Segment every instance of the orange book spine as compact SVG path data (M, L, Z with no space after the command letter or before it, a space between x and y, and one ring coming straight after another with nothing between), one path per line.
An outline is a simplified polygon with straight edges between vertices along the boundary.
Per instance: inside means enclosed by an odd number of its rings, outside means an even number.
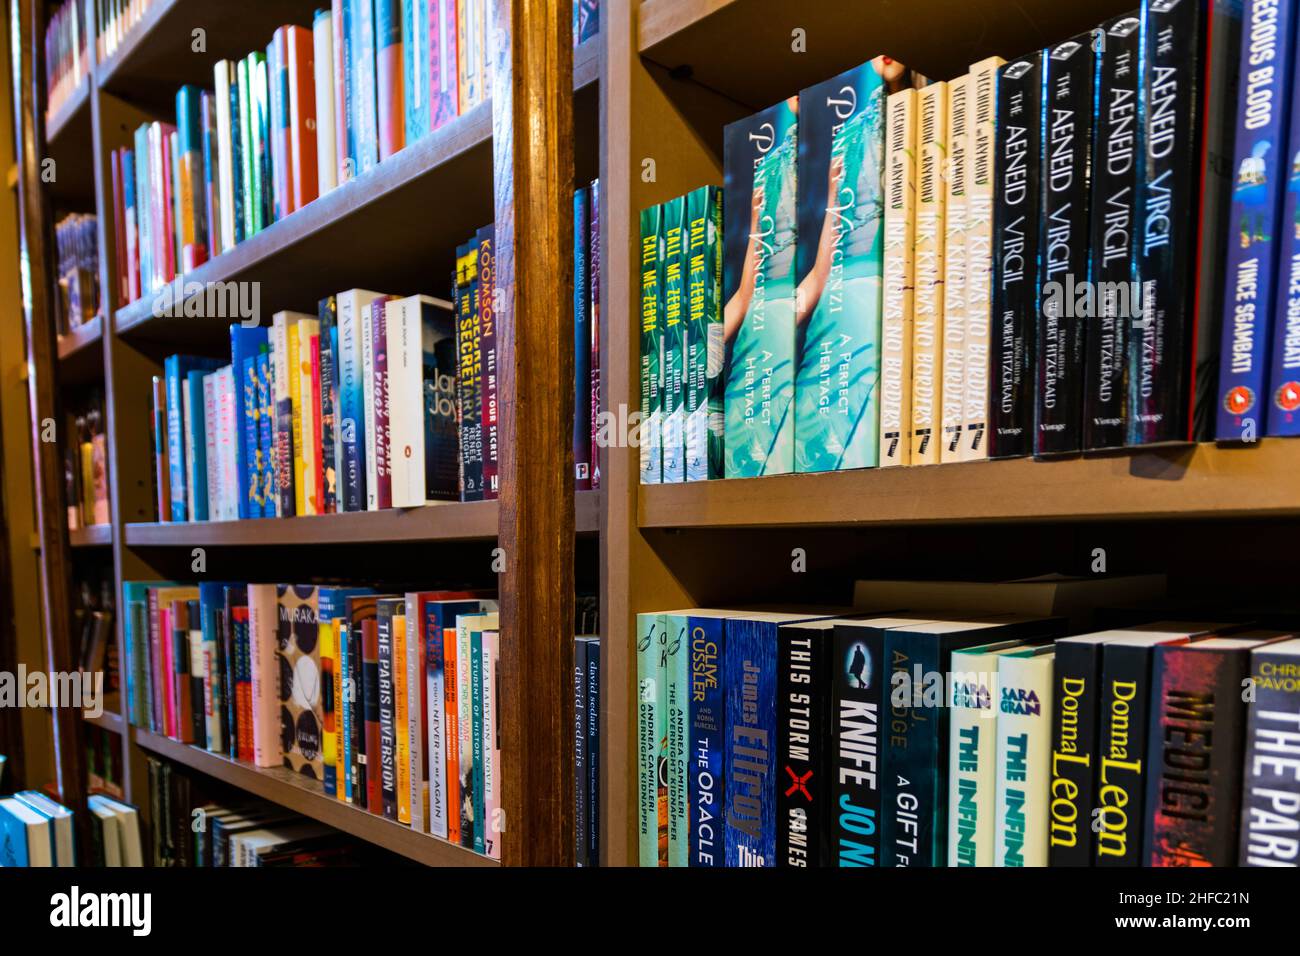
M317 126L315 84L315 56L313 36L311 30L291 25L287 30L288 82L289 100L290 164L292 171L292 210L300 209L315 199L319 193L319 181L317 163Z
M444 750L446 757L448 841L454 845L461 845L460 816L461 797L460 789L458 700L457 695L457 630L454 625L444 628L444 694L446 743Z

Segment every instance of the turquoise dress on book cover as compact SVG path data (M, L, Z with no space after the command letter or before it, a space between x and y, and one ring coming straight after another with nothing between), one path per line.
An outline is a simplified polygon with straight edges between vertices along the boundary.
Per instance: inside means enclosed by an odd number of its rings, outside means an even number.
M881 75L868 63L800 93L800 279L809 314L800 335L795 388L795 471L814 472L871 467L879 464L879 392L883 303L883 189L885 92ZM839 165L839 174L832 179L831 169Z
M726 433L725 438L726 478L788 473L794 470L794 441L792 403L794 392L794 330L796 275L796 178L798 119L793 100L788 100L728 129L728 150L735 153L752 152L754 142L771 143L769 151L755 158L739 155L726 157L728 203L745 221L741 231L747 230L751 204L737 201L734 178L746 166L752 167L752 191L762 191L762 204L753 238L753 251L756 261L752 296L728 354L725 394ZM733 148L732 129L762 121L758 135L741 130L747 141L747 151Z

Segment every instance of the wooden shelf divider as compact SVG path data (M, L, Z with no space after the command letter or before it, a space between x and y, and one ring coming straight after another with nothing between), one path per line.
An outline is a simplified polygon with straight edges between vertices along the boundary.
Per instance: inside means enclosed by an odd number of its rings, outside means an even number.
M71 547L76 548L107 546L113 544L113 526L109 524L97 524L69 530L69 542Z

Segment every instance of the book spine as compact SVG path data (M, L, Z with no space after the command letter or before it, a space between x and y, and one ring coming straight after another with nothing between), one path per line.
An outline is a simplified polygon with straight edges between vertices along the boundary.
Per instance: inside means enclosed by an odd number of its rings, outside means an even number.
M1117 644L1104 648L1098 733L1097 796L1097 819L1093 837L1093 864L1097 866L1136 867L1142 865L1142 847L1146 797L1146 769L1149 765L1147 731L1151 698L1151 648Z
M168 452L171 511L171 521L182 522L187 521L187 503L185 461L183 450L181 383L182 371L180 356L172 356L165 361L167 446Z
M688 756L689 763L688 782L689 866L722 867L725 861L723 833L725 798L725 728L726 704L722 681L722 671L726 648L724 622L721 618L691 617L689 621L690 687L688 702L689 725Z
M364 775L363 784L366 790L366 805L371 813L391 819L395 816L395 805L391 816L385 798L385 738L383 727L383 705L381 695L380 639L377 619L368 619L361 622L362 642L362 680L365 752ZM391 761L391 749L386 758ZM389 691L391 704L391 685Z
M499 359L497 345L498 334L496 316L497 287L496 283L497 263L494 225L490 225L479 230L477 237L478 248L476 306L480 339L481 375L481 444L483 497L488 500L499 498Z
M600 828L601 824L600 799L601 790L600 729L601 698L600 685L601 663L599 638L588 642L587 655L587 732L588 777L586 788L588 799L588 825L587 856L591 866L600 866Z
M335 358L337 351L337 314L336 297L330 296L320 301L318 311L319 331L317 361L319 372L318 390L315 397L319 405L321 458L319 464L320 514L334 513L338 510L337 487L338 468L336 455L337 447L336 420L338 396L338 379Z
M425 605L423 621L425 644L426 709L428 805L429 833L448 840L449 796L447 756L448 726L445 702L447 688L444 631L434 605Z
M590 455L592 489L599 489L601 469L600 457L602 410L601 390L600 325L601 308L600 277L601 269L600 188L599 179L591 182L590 263L589 270L591 298L591 358L590 409L592 444ZM721 276L721 207L719 198L716 214L717 283L720 290ZM715 376L709 380L718 386L718 415L722 416L721 372L723 367L721 342L717 351L718 362ZM721 439L723 418L719 417L717 423L719 478L721 475Z
M200 92L195 86L185 85L176 93L178 144L176 160L180 171L178 201L179 215L176 222L177 240L182 252L181 265L185 272L191 271L208 259L207 226L207 213L203 183L204 171Z
M1053 702L1052 659L1050 655L1023 657L1012 653L999 659L999 714L997 720L997 777L998 781L997 834L995 865L1003 867L1043 867L1048 865L1048 782L1051 760L1051 717Z
M725 356L721 308L722 252L722 192L716 187L706 185L685 196L686 285L687 323L685 337L685 480L692 481L722 478L725 466L723 445L725 425L722 372ZM598 211L598 190L593 183L592 270L593 316L598 316L597 298L599 229L596 218ZM600 413L598 347L592 347L592 422ZM593 468L598 469L598 453L593 445L592 454ZM592 320L592 335L598 337L598 321Z
M339 333L339 431L342 454L342 489L340 510L352 512L366 510L365 423L362 394L363 385L362 370L361 329L364 322L364 299L355 292L347 292L337 298Z
M291 25L286 31L287 67L287 92L289 172L291 194L287 201L291 211L296 211L314 200L319 195L318 160L318 141L323 135L320 129L320 111L317 106L314 59L314 43L312 31Z
M662 377L663 341L660 331L660 312L662 308L662 286L663 268L660 239L664 208L656 205L640 212L641 316L640 355L641 422L639 450L640 460L640 483L645 484L661 483L663 479L663 455L661 443L663 398L661 389Z
M1296 867L1300 862L1300 803L1300 700L1300 658L1263 647L1252 652L1250 676L1255 694L1247 722L1238 865L1244 866Z
M353 101L355 94L355 85L352 79L351 22L354 16L354 6L351 0L332 0L333 67L332 74L335 108L335 126L336 182L341 185L356 173L355 128Z
M390 468L390 410L389 345L387 333L387 316L389 308L397 308L396 300L388 302L377 302L373 304L370 314L373 370L372 374L374 435L375 481L375 505L378 510L384 510L392 507L392 484Z
M395 714L393 607L390 601L381 601L378 606L377 625L377 716L379 727L379 774L383 817L398 821Z
M353 17L350 26L351 75L353 123L355 131L356 174L365 173L379 161L379 140L378 121L375 0L352 0Z
M350 639L347 621L341 618L335 622L339 660L336 703L339 713L338 721L340 732L337 775L338 779L338 799L350 804L354 802L351 768L354 764L352 744L352 724L353 702L356 696L355 687L354 664L351 657Z
M1231 866L1237 863L1246 713L1242 690L1249 675L1249 656L1245 650L1197 650L1192 646L1163 646L1155 648L1149 738L1150 746L1144 862L1150 866Z
M663 615L639 614L637 620L638 793L639 865L643 867L668 866L668 823L666 739L666 625Z
M275 766L281 764L280 727L277 704L278 664L276 652L278 611L274 585L249 585L250 643L252 663L253 730L254 764L259 767Z
M912 350L911 444L910 457L912 464L938 464L941 459L942 346L944 331L944 298L946 214L946 191L944 187L947 160L949 83L937 81L919 91L918 170L918 190L916 204L914 320Z
M309 506L310 491L307 480L307 467L308 453L306 440L308 433L304 417L307 412L302 399L304 387L302 369L302 361L309 334L306 324L296 319L290 319L287 324L287 352L286 359L288 386L285 404L288 414L291 448L291 480L293 507L293 515L306 515L310 513Z
M1054 719L1051 726L1052 742L1050 785L1051 800L1048 857L1050 866L1090 866L1092 857L1092 825L1096 815L1096 770L1099 757L1098 740L1101 694L1102 644L1073 641L1057 641L1053 679Z
M689 866L688 756L689 748L686 721L688 710L687 699L690 684L688 618L684 615L667 614L661 617L666 633L666 681L667 781L669 818L668 827L669 844L668 865L674 867Z
M456 288L457 341L458 369L457 388L460 413L460 432L462 479L462 499L467 501L483 499L481 396L482 361L479 317L475 302L477 275L478 246L472 241L457 249Z
M989 57L971 67L968 94L970 98L966 254L967 258L965 355L963 375L964 407L962 419L961 460L980 460L988 457L988 428L990 356L991 292L994 198L996 190L997 73L1005 61L1000 57Z
M327 589L322 589L320 596L320 613L317 627L320 664L322 711L322 728L323 790L326 796L338 799L339 793L336 767L338 745L335 682L338 669L337 654L334 642L333 608L327 602Z
M471 724L470 743L474 770L472 788L473 799L472 806L473 850L478 853L485 853L487 836L485 815L486 809L486 758L484 744L484 710L482 630L472 629L470 635L470 664Z
M403 126L405 142L415 142L429 131L432 84L428 72L432 61L429 48L431 33L428 18L434 4L408 0L401 0L400 9L402 52L402 81L404 93Z
M335 90L333 74L334 64L334 14L329 8L316 11L312 30L313 52L313 75L315 106L316 165L318 193L322 195L334 188L338 181L338 170Z
M592 418L588 412L590 401L591 352L592 318L590 288L590 214L591 192L588 188L578 188L574 195L574 378L575 391L573 445L575 490L589 490L591 486Z
M136 155L134 150L124 148L122 154L122 165L125 241L127 264L126 278L127 286L125 302L135 302L140 296L140 212L136 182Z
M1142 239L1135 248L1135 269L1142 286L1142 318L1133 325L1128 352L1127 445L1186 440L1188 400L1197 245L1196 229L1190 217L1197 208L1200 184L1197 166L1200 156L1199 98L1196 91L1202 75L1202 51L1205 28L1198 0L1143 0L1141 20L1142 74L1140 78L1139 111L1142 117L1143 162L1139 178L1138 212Z
M966 247L970 153L969 133L971 80L969 73L949 82L947 175L945 180L946 214L944 239L945 261L943 277L944 319L941 352L940 420L942 433L940 461L946 463L961 460L966 337L967 260Z
M1089 171L1092 131L1094 55L1091 35L1082 35L1046 50L1042 134L1042 166L1040 176L1042 227L1039 238L1039 257L1042 264L1040 295L1041 306L1035 344L1036 367L1035 456L1077 452L1082 446L1085 324L1075 305L1079 291L1091 288L1088 230Z
M1132 278L1138 154L1137 86L1139 70L1139 21L1130 15L1110 22L1097 31L1098 49L1094 156L1091 163L1091 247L1093 251L1093 315L1085 337L1087 349L1083 417L1083 445L1085 449L1120 447L1125 443L1125 358L1129 329L1141 296Z
M590 801L586 797L589 755L587 725L587 642L579 638L574 641L574 670L573 674L574 720L575 865L581 867L591 866L591 861L588 855L588 837ZM675 691L670 675L670 697Z
M411 794L412 783L411 762L411 738L409 722L411 691L417 688L409 682L408 648L405 604L394 606L391 624L391 653L393 705L393 724L395 740L396 803L397 821L421 832L423 828L415 826Z
M376 85L377 91L377 132L379 159L385 159L404 147L405 115L403 73L403 32L400 0L375 0Z
M349 772L351 783L352 802L363 809L368 807L369 786L368 782L366 721L365 717L367 676L363 648L365 643L363 621L353 617L349 626L349 670L352 682L350 705L350 748L351 757Z
M832 814L829 771L831 735L830 716L832 674L830 660L834 636L833 629L806 629L794 627L779 631L777 653L777 760L782 769L776 790L776 862L778 866L804 868L824 866L830 864L830 835Z
M1024 457L1032 453L1034 401L1034 351L1037 310L1038 239L1041 54L1034 54L1004 65L998 79L997 174L1000 188L995 191L994 222L994 273L992 281L992 329L990 343L989 455L993 458Z
M764 867L775 866L775 799L772 762L777 730L774 709L753 706L752 701L775 701L777 660L774 627L764 623L733 619L727 621L727 640L724 673L727 724L730 730L725 751L726 787L725 861L727 866Z
M459 748L460 743L459 720L459 651L458 628L454 626L443 627L444 717L446 731L444 735L447 821L447 840L454 845L461 845L460 817L462 804L460 785Z
M888 631L884 638L882 662L888 662L891 684L889 738L884 750L881 795L881 866L933 866L946 857L934 853L935 847L946 835L946 817L942 836L935 834L935 801L940 776L940 733L935 708L925 705L922 688L915 681L915 675L942 672L933 642L902 631ZM945 782L943 796L948 796Z
M288 49L286 27L279 27L275 32L266 52L268 82L267 97L268 130L267 134L270 213L265 224L282 219L292 211L292 168L290 160L290 128L288 94Z
M462 617L457 619L457 713L459 792L459 821L460 846L473 850L475 839L474 808L477 797L476 782L476 772L473 749L474 728L473 719L473 677L472 638L468 623Z
M948 853L947 862L949 867L988 867L993 865L995 854L996 745L997 655L959 652L953 655L951 677L951 717L948 761L949 773Z
M386 298L382 296L365 305L359 312L360 331L359 336L360 354L361 409L364 422L364 439L360 443L364 462L365 484L365 503L362 510L373 511L378 510L378 488L375 415L374 362L374 314L377 309L382 314Z
M881 393L881 425L879 461L881 467L911 464L910 422L911 411L917 169L917 90L905 89L887 96L884 231L884 280L880 385Z
M433 85L431 106L430 129L437 129L456 117L459 113L459 83L457 54L458 48L457 25L457 0L431 0L430 19L431 36L429 49L432 59L430 74Z
M503 829L501 802L501 739L499 719L497 682L499 673L499 634L495 630L483 633L482 648L484 730L483 743L485 761L484 784L484 803L485 853L490 859L501 860L500 835Z
M687 326L684 305L685 283L684 260L684 228L685 197L678 197L662 204L662 289L660 322L663 336L661 377L663 390L661 418L662 466L662 483L685 481L685 385L684 370Z
M262 485L259 495L262 504L261 513L262 517L277 517L279 510L279 490L273 434L275 416L273 399L274 391L272 358L269 348L263 346L256 356L258 413L259 419L258 450L261 461L261 475Z
M240 397L243 411L240 438L235 447L244 449L243 468L239 470L239 487L247 489L247 495L241 495L241 502L246 508L248 514L239 516L253 518L263 516L264 501L262 495L264 484L263 469L264 465L260 451L260 406L258 402L257 355L249 355L243 360L238 379L237 392Z

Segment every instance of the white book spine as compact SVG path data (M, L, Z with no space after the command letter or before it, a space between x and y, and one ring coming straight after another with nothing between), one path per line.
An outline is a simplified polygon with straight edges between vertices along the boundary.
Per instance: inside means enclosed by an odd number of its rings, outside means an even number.
M249 584L248 589L252 683L252 712L254 759L256 766L263 767L279 766L282 762L278 708L278 663L276 627L279 619L275 585Z
M337 168L335 152L336 143L333 62L333 29L332 10L322 10L313 21L314 69L318 179L319 194L323 195L335 187Z
M966 256L967 260L966 300L966 338L964 368L964 403L961 460L979 460L988 458L988 424L992 251L992 213L994 192L997 70L1005 62L999 57L990 57L972 66L969 82L969 98Z
M364 404L359 401L364 390L365 380L363 373L364 360L362 331L368 312L367 306L378 297L377 293L360 290L349 290L336 297L339 344L339 405L336 422L336 430L340 443L340 450L352 440L345 436L354 436L365 427ZM340 510L346 510L348 480L346 455L341 455L342 460L336 483ZM360 460L358 464L362 475L366 475L366 442L356 441L356 450Z
M410 297L388 302L385 311L387 350L387 376L389 396L389 468L392 502L394 508L417 507L425 504L425 471L422 330L422 297Z
M892 93L887 99L886 164L886 187L884 221L884 279L881 372L881 418L879 463L881 467L910 464L911 376L913 322L917 123L916 119L918 94L913 88Z
M417 832L428 832L428 786L426 770L421 699L426 687L423 674L424 644L419 623L419 603L416 595L408 594L406 600L406 686L408 698L406 710L409 760L409 799L412 829Z
M944 319L942 340L941 429L940 460L945 463L961 460L966 334L966 289L967 261L966 252L968 157L968 115L969 75L949 82L948 162L945 186L946 204L944 291Z
M446 839L448 835L448 816L450 809L447 805L448 783L446 773L446 757L447 751L445 711L445 672L441 662L432 668L426 660L427 712L428 740L429 828L432 835ZM442 647L443 641L433 642Z
M222 520L238 520L238 482L234 443L237 433L233 370L229 365L218 371L219 399L219 447L218 451L221 471Z
M1048 865L1050 815L1049 810L1053 657L1051 652L1032 655L1018 654L1002 656L999 661L999 712L997 720L997 802L995 866L1044 867Z
M312 374L313 338L319 336L319 319L303 317L298 320L298 373L299 395L294 397L300 406L300 421L301 449L304 513L310 515L319 514L319 463L316 458L316 440L320 434L320 424L315 412L318 402Z
M495 631L484 631L482 637L481 661L482 673L481 683L483 720L483 737L482 750L484 762L485 852L490 858L499 860L501 856L500 833L502 829L500 807L500 753L496 703L497 698L496 687L499 634Z
M218 458L218 439L219 425L218 402L218 380L215 372L203 377L205 433L205 450L207 461L207 488L209 521L222 520L220 508L222 499L221 480L222 476Z
M996 761L998 655L985 653L955 652L952 656L950 713L948 823L948 867L972 866L989 867L993 865L995 845Z
M233 179L233 153L230 103L231 99L231 74L232 64L227 60L222 60L214 66L214 81L216 105L218 152L218 186L220 197L220 209L230 212L221 219L221 242L223 251L235 247L235 219L238 214L238 208L235 203Z
M377 304L371 301L362 309L360 314L361 372L365 433L364 449L366 482L366 511L378 510L378 490L375 424L374 368L373 331L373 311Z

